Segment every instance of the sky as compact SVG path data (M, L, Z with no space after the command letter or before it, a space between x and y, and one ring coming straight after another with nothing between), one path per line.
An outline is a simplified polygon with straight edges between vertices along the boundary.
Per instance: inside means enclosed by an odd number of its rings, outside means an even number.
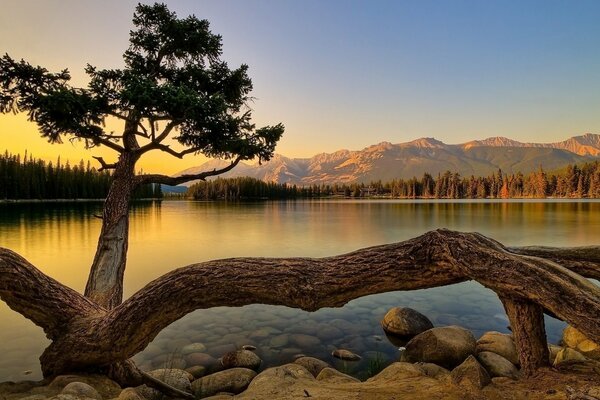
M437 0L394 1L310 0L179 0L166 2L181 18L191 14L210 21L212 32L223 35L223 58L233 67L246 62L254 85L253 119L259 127L282 122L287 129L275 151L290 157L309 157L318 153L346 149L357 150L382 141L398 143L429 136L450 144L502 135L519 141L550 142L589 132L600 133L600 2L583 0L497 1ZM86 86L84 67L87 63L103 68L121 68L123 53L127 47L135 1L109 0L0 0L0 52L55 71L68 67L76 85ZM59 154L75 163L99 154L110 160L111 152L100 149L90 151L75 142L52 146L39 137L36 126L21 115L0 115L0 151L23 153L25 149L37 157L54 161ZM171 173L205 162L200 156L177 160L157 152L138 162L143 171Z

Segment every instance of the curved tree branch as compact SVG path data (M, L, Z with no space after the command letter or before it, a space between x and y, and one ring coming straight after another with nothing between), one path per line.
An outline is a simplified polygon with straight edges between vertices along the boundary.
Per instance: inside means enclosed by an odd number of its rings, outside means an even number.
M173 186L195 180L205 180L207 177L220 175L231 170L241 161L241 157L238 157L226 167L196 174L189 174L172 177L160 174L146 174L137 176L141 184L153 183L169 185Z
M92 158L96 159L101 165L101 168L98 169L98 171L101 171L109 169L115 169L116 167L116 163L106 163L103 158L103 157L96 156L92 156Z
M0 251L0 295L9 305L53 334L53 342L41 358L45 375L123 362L144 348L166 326L193 310L218 306L239 306L255 303L283 305L312 311L323 307L340 306L353 299L366 295L391 291L420 289L447 285L473 279L496 292L506 304L516 305L513 314L541 315L532 305L549 310L581 331L592 340L600 343L600 288L575 272L596 274L600 267L597 253L592 254L584 269L579 262L571 270L552 261L533 256L516 254L499 243L480 234L437 230L403 242L373 247L338 256L321 258L239 258L211 261L177 269L153 281L116 308L106 311L47 277L9 250ZM58 294L59 299L45 297L46 290L39 287L49 287ZM60 330L56 321L68 322L68 329ZM23 276L23 271L16 280L14 275L23 269L30 276ZM524 335L522 343L534 343ZM50 318L44 316L48 311Z
M0 297L10 308L26 317L43 329L49 339L56 340L64 333L65 328L71 321L84 315L104 315L106 311L102 308L80 294L44 274L19 255L7 249L0 248Z

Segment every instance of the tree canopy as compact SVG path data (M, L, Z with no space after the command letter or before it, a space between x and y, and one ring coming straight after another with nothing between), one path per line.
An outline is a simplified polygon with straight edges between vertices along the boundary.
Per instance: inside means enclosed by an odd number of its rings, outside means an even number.
M257 128L251 121L251 110L248 106L252 84L246 64L232 70L222 58L222 36L210 32L208 21L192 16L180 19L163 4L146 5L138 4L133 19L134 28L130 33L130 45L123 55L125 67L121 69L102 69L89 65L85 70L90 79L86 88L78 88L70 85L71 75L67 69L54 73L38 66L33 66L23 60L17 62L7 54L0 58L0 112L25 112L39 127L42 136L54 143L60 143L65 138L85 141L85 147L106 146L120 153L133 152L136 158L151 150L160 150L176 157L200 153L210 157L230 159L234 162L255 158L269 160L284 129L282 124ZM105 131L106 118L116 118L126 123L123 135ZM177 152L163 142L174 132L174 138L185 148ZM164 176L154 175L145 178L145 182L171 183ZM99 159L105 169L115 168L114 164L107 163Z

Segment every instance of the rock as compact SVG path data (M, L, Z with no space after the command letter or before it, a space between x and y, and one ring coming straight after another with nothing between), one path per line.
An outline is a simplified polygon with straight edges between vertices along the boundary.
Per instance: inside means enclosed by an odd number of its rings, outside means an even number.
M122 390L118 397L118 400L147 400L134 388L127 388L123 390Z
M452 382L460 386L465 386L471 388L481 389L491 382L491 378L487 372L472 355L470 354L464 362L452 370L450 374Z
M191 366L195 366L200 365L208 368L208 367L212 366L217 363L216 359L210 355L205 353L192 353L185 356L186 358L186 362Z
M185 346L181 349L181 355L185 355L193 353L202 353L206 351L206 347L203 343L195 342L197 343L192 343Z
M318 359L313 357L300 357L295 359L294 363L302 366L305 368L316 378L323 369L331 367L327 362Z
M367 380L367 382L387 381L401 378L406 378L421 377L425 375L425 371L418 366L414 364L403 362L395 362L390 365L373 377Z
M316 381L326 381L329 383L343 383L360 382L359 380L330 367L327 367L322 369L316 377Z
M491 377L505 377L517 380L520 376L520 373L514 364L502 356L492 352L484 351L477 354L477 359L487 371Z
M183 370L177 369L158 369L147 373L149 375L166 383L180 390L187 392L191 392L191 386L189 378L189 373ZM143 385L136 388L137 392L145 398L149 400L159 400L163 397L160 392L145 385Z
M192 384L192 389L197 399L200 398L211 396L221 392L228 392L237 394L243 391L257 375L255 371L245 368L234 368L208 375L196 380Z
M553 366L557 366L561 363L567 361L571 361L575 362L579 361L581 362L586 361L587 358L579 352L571 348L565 347L559 351L554 361Z
M197 365L186 369L185 371L192 375L193 378L196 379L201 377L205 375L206 373L206 367L199 365Z
M339 359L347 361L357 361L362 360L360 356L348 350L344 349L337 349L332 352L332 356L333 356Z
M476 344L475 339L470 331L458 326L432 328L412 338L406 345L406 349L402 354L402 361L413 362L430 362L450 369L460 364L470 355L475 354Z
M519 365L519 360L517 350L513 338L509 335L494 331L490 331L483 334L477 342L477 347L476 345L477 352L493 352L503 357L515 365Z
M85 383L91 386L104 398L110 399L118 396L123 389L115 382L103 375L81 375L60 375L53 379L49 386L52 389L61 390L70 383L75 382L80 382Z
M588 358L596 360L600 360L600 346L596 343L590 340L582 333L578 330L571 326L567 326L563 332L562 340L565 345L576 350L583 355Z
M98 400L102 400L102 397L95 388L85 383L79 382L71 382L62 389L61 394L74 395L72 396L90 398Z
M437 379L440 379L450 374L450 371L438 365L431 363L419 362L414 364L419 367L424 371L427 376Z
M247 350L239 350L227 353L222 357L221 362L224 368L236 368L234 367L247 368L255 370L259 368L262 361L256 354L251 351Z
M294 385L297 381L310 382L316 382L315 378L307 369L300 365L291 363L277 367L269 368L263 371L253 379L245 393L249 395L253 398L252 393L259 394L270 393L269 389L265 390L265 388L273 388L279 391L287 392L286 388ZM273 396L270 398L278 398L277 396Z
M554 364L554 362L558 353L559 353L562 348L562 347L551 344L548 345L549 351L549 358L550 364Z
M216 357L220 357L225 354L231 352L236 351L237 349L236 345L232 344L224 344L217 346L213 346L208 349L208 353L213 356Z
M269 342L270 347L278 348L283 347L287 345L289 341L289 335L287 334L282 334L272 338Z
M320 339L314 336L303 334L291 334L289 337L290 341L297 346L304 349L308 349L313 348L321 344Z
M247 345L243 345L242 348L243 350L254 351L258 348L257 347L253 345L245 344Z
M427 317L411 308L394 307L387 312L381 322L381 325L385 332L394 335L406 337L411 337L430 329L433 328L433 324Z
M320 327L316 332L316 336L321 340L325 342L330 342L335 339L339 338L343 336L343 331L333 326L326 325L328 326Z

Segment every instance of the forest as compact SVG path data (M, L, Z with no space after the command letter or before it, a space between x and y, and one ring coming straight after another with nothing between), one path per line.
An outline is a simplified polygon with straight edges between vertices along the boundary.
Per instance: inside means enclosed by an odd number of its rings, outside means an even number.
M82 159L78 165L71 166L68 161L63 163L60 158L54 163L35 158L25 152L24 156L11 154L7 151L0 156L0 200L86 199L102 199L106 197L112 178L111 172L99 171L90 165L89 160L86 164ZM134 196L136 198L162 198L161 185L144 185L138 188Z
M196 183L189 188L185 196L198 200L286 199L330 197L346 197L350 198L373 197L443 199L527 198L600 198L600 163L597 161L580 165L569 165L564 169L553 172L546 172L540 167L538 171L527 174L519 173L507 174L499 170L488 177L464 177L450 171L433 176L426 172L421 178L399 179L388 182L376 181L367 184L363 183L301 186L268 182L248 177L228 178L219 178L214 180Z

